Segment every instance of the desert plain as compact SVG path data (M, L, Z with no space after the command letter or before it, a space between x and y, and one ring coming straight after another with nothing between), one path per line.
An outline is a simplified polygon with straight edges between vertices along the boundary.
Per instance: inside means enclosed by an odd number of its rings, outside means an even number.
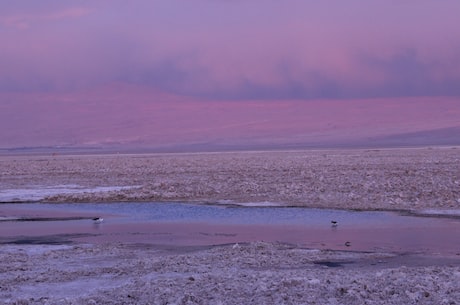
M292 243L259 241L204 246L162 245L147 243L106 242L90 243L73 242L62 244L41 243L19 244L2 240L0 247L0 304L460 304L460 236L458 252L448 256L441 253L397 253L385 251L358 251L351 247L343 250L306 248ZM460 147L431 147L425 148L271 151L157 154L91 154L0 155L0 194L20 194L16 196L3 196L3 201L20 205L25 199L20 196L21 190L53 189L57 186L71 186L85 191L76 192L52 192L33 197L35 201L59 204L68 202L183 202L204 204L271 205L350 210L405 211L415 215L445 218L460 225ZM0 217L6 218L10 216L0 205Z

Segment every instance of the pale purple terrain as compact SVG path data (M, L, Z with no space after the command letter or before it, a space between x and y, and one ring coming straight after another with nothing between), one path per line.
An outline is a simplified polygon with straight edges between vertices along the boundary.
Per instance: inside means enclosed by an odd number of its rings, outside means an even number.
M353 146L379 146L460 145L460 100L456 98L412 98L390 99L339 100L207 101L163 93L143 87L116 84L91 91L68 94L42 94L38 96L25 94L0 94L1 99L8 102L0 104L0 127L4 132L0 133L0 148L29 147L56 147L111 148L136 148L184 150L197 150L273 148L284 149L289 148ZM24 110L34 108L36 104L42 105L38 111L29 112Z

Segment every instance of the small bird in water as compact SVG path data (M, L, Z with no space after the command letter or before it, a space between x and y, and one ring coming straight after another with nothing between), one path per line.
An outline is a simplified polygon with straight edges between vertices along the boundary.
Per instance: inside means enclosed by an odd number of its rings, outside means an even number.
M348 247L352 246L351 245L351 242L347 241L346 243L345 241L345 246Z
M103 222L103 218L99 217L94 218L91 220L93 220L95 224L99 224Z
M331 226L335 228L336 227L338 226L338 222L334 220L331 221Z

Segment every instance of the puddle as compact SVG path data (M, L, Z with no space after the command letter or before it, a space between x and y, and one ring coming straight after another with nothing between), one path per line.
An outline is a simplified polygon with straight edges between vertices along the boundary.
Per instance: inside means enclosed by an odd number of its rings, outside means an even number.
M460 255L460 220L456 219L429 217L419 217L389 212L369 212L279 207L254 207L168 203L130 203L44 204L33 203L29 204L0 204L0 244L29 241L33 245L41 242L57 244L61 241L100 243L115 242L194 246L212 245L258 241L274 241L290 243L309 248L380 252L401 252L455 255ZM103 217L104 221L99 224L93 222L93 217ZM330 221L336 221L338 225L332 225ZM24 221L31 218L35 221Z

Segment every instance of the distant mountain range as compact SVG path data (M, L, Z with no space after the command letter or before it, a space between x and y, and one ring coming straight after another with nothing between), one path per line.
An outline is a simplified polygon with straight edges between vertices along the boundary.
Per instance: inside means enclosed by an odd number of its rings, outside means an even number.
M0 150L5 151L47 150L110 151L191 151L261 149L288 149L318 147L370 147L440 145L460 145L460 98L446 97L402 98L355 100L269 100L225 101L202 100L159 92L151 89L123 84L114 84L87 91L68 93L0 93Z

